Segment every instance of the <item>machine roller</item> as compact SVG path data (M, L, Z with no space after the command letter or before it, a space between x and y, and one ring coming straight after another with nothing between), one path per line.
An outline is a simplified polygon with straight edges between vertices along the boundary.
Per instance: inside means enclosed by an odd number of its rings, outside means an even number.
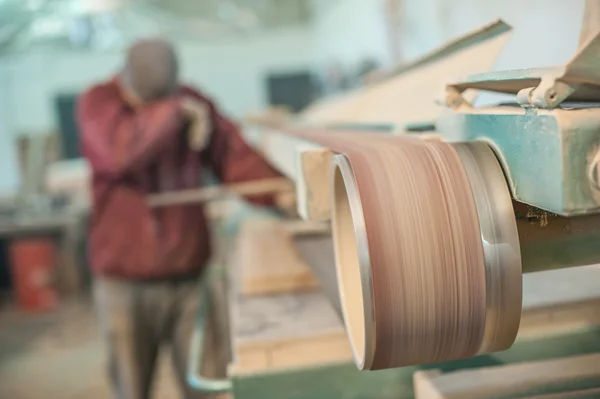
M365 190L364 173L355 171L366 166L352 161L352 156L335 155L332 166L333 204L332 222L336 256L336 266L343 313L356 363L360 369L374 369L440 362L506 349L512 344L518 331L521 309L521 261L518 231L510 194L501 168L492 150L484 143L447 144L421 142L417 145L410 139L398 139L397 146L406 147L409 160L389 160L397 175L404 175L399 181L377 178L377 185L391 184L389 188L379 187L371 199ZM384 170L376 171L377 163L368 165L372 174L385 174ZM388 198L375 204L372 199L377 195L379 199Z
M456 143L427 142L410 138L357 137L348 145L337 145L341 152L333 157L331 174L332 196L332 221L338 286L343 314L356 365L361 369L377 369L440 362L508 349L516 339L521 315L522 273L541 269L540 263L531 255L536 233L529 218L517 218L503 169L491 148L484 142ZM574 266L573 261L548 263L546 269ZM354 149L364 139L361 150ZM573 232L563 229L565 237Z
M547 257L540 253L540 243L551 237L557 246L549 251L569 251L573 243L588 237L597 237L597 216L562 217L513 201L503 168L493 150L486 142L444 143L396 137L357 137L350 146L328 143L336 153L331 165L332 223L341 306L356 365L361 369L376 369L442 362L508 349L516 338L521 317L522 273L587 264L587 257ZM547 229L549 222L562 227ZM598 260L597 250L590 260Z
M324 301L332 302L331 320L341 316L338 341L324 333L319 349L309 350L304 342L298 353L320 354L338 348L362 370L396 369L378 373L358 373L353 366L325 382L324 387L347 387L344 397L360 397L372 380L375 393L403 392L414 398L485 396L489 392L526 395L563 390L585 389L582 378L597 377L597 345L597 332L589 330L598 324L596 286L585 288L595 274L594 267L523 276L527 273L600 263L600 78L597 74L597 55L600 50L600 34L594 28L584 35L576 55L562 67L480 73L459 80L443 75L453 68L475 65L466 59L483 60L476 51L490 49L490 43L479 43L470 35L383 82L313 108L293 121L266 129L260 148L282 172L296 183L299 215L326 228L313 239L326 244L327 259L310 265L321 287ZM254 389L264 398L264 383L252 385L242 366L239 349L233 380L235 387L228 383L209 387L218 391ZM478 108L472 89L515 95L513 102ZM507 26L498 22L476 35L501 45ZM286 384L304 388L327 373L320 368L300 381L285 380L286 393L301 396ZM445 111L440 111L429 88L446 81ZM508 375L506 383L484 375ZM199 387L215 381L198 379ZM574 386L549 386L573 381ZM329 232L329 220L333 236L333 252ZM435 369L417 367L436 363ZM320 397L336 397L319 392ZM328 317L314 316L321 322ZM477 356L502 351L492 356Z

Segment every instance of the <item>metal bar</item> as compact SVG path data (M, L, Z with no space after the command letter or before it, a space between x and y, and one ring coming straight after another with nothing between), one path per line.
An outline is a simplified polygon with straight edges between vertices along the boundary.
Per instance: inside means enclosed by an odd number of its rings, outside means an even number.
M205 275L200 282L200 295L198 309L197 322L192 337L190 348L190 357L188 362L187 381L188 385L194 390L205 393L220 393L231 392L232 388L232 382L228 379L212 379L201 376L201 368L203 357L203 348L206 328L207 324L209 307L208 305L211 297L210 292L209 276Z
M514 201L513 205L517 222L521 252L523 273L574 267L600 263L600 215L593 215L566 217L550 213L534 207Z

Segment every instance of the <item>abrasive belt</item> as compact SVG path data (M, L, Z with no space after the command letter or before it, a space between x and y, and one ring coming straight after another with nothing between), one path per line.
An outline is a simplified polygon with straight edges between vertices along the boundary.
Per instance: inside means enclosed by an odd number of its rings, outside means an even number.
M473 356L484 351L506 349L501 337L486 337L486 277L483 247L476 205L468 177L458 154L450 144L402 137L366 133L299 130L287 132L324 146L341 155L333 158L348 165L356 182L356 192L347 192L347 196L357 195L365 221L337 217L335 208L348 206L338 193L346 189L339 176L332 176L333 193L332 211L337 273L344 318L356 363L360 369L381 369L408 365L425 364ZM365 234L367 245L362 248L356 242L359 234ZM372 288L372 298L365 296L370 284ZM367 272L359 267L360 262L369 266ZM331 174L339 174L340 170L333 167Z

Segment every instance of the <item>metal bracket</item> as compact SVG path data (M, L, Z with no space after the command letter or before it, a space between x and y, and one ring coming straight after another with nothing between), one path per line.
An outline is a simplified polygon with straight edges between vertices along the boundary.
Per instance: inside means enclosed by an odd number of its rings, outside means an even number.
M557 79L553 76L545 75L538 86L530 93L530 103L537 108L549 109L553 109L557 107L573 93L580 85L567 83Z
M444 101L447 106L455 110L467 108L472 110L473 105L469 102L462 96L462 92L455 87L451 86L447 86L446 88Z
M577 102L592 102L596 103L600 101L600 74L597 67L598 55L600 51L600 32L596 32L581 44L578 50L568 63L561 66L549 68L532 68L508 71L498 71L473 75L461 79L448 85L446 103L456 110L460 103L460 98L456 98L457 94L470 88L517 95L517 101L522 107L545 109L555 109L563 102L567 100Z
M204 341L209 309L208 305L211 297L210 292L209 276L205 275L200 279L200 294L197 319L196 325L191 338L190 349L187 372L187 383L194 391L205 393L220 393L231 392L233 387L231 379L214 379L203 376L200 372L204 355L203 351Z
M580 86L577 84L569 84L555 79L555 77L547 75L543 77L540 83L537 87L532 87L521 89L517 94L516 100L518 104L525 108L530 108L532 107L546 109L553 109L557 107L573 93Z

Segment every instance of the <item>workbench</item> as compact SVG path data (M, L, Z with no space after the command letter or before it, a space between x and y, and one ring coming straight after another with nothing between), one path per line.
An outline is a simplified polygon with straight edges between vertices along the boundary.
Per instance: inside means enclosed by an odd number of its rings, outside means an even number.
M536 361L600 352L600 300L600 266L590 266L574 269L529 274L524 276L524 308L518 340L510 350L469 359L418 367L409 367L373 372L359 372L352 362L350 350L343 326L337 311L336 288L330 235L301 235L295 239L298 249L313 269L322 286L316 291L249 297L240 293L239 275L243 262L236 253L235 241L230 240L219 249L224 254L220 269L214 266L210 277L212 302L217 302L218 313L228 315L224 321L222 316L219 328L227 328L219 334L226 337L229 344L225 351L230 357L226 378L218 380L198 378L196 365L202 363L202 348L196 344L189 380L199 387L209 387L221 392L228 392L236 398L246 399L367 398L414 398L413 378L439 376L458 371ZM202 338L207 318L202 314L198 321L196 338ZM225 376L225 367L221 367L221 376ZM414 375L418 371L426 373ZM218 358L225 359L222 353Z
M58 258L56 262L56 287L61 294L67 296L79 294L82 287L82 268L80 264L80 246L85 217L77 212L69 212L65 211L39 215L16 216L0 218L0 238L8 240L30 237L53 237L57 245Z

